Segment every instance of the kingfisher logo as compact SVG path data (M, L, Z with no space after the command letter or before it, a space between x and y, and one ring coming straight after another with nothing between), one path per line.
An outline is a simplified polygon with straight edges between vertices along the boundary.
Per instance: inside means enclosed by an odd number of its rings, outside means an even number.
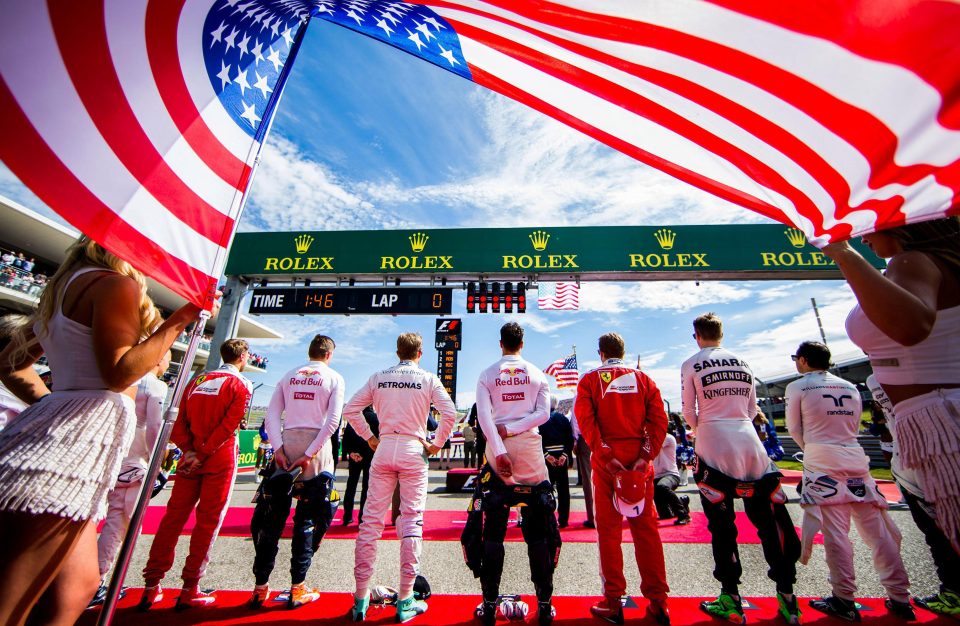
M525 399L525 395L522 391L518 393L502 393L502 401L506 402L521 401Z

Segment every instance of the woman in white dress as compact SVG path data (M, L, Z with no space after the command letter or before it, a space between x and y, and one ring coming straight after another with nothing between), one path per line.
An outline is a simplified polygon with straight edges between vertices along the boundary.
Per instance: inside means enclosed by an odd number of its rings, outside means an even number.
M146 283L141 273L88 238L82 236L67 252L67 257L44 291L31 326L0 353L0 381L29 406L0 435L0 521L7 552L0 565L0 624L23 624L34 609L32 623L74 624L98 585L96 523L105 516L105 500L132 439L135 423L132 397L124 393L163 357L184 328L198 317L199 309L192 305L183 306L163 322L146 291ZM45 352L53 375L53 394L44 386L31 365Z

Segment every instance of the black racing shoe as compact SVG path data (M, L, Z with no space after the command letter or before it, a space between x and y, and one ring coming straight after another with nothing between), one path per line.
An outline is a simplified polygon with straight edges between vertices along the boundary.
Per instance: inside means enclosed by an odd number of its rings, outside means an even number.
M841 599L835 596L831 596L817 600L811 600L809 604L811 608L831 616L851 622L861 622L861 615L854 602Z
M495 626L496 622L497 610L496 602L483 601L475 608L475 617L485 626Z
M890 613L905 621L916 621L917 617L915 612L910 602L901 602L891 599L887 599L885 602L885 606Z
M538 602L538 622L539 626L550 626L553 622L556 615L556 611L549 600L542 602Z

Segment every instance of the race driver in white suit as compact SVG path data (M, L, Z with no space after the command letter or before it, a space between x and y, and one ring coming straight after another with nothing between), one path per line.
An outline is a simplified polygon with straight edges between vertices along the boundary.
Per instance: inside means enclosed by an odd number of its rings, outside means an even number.
M397 621L403 623L426 611L426 603L413 597L413 589L419 566L422 542L422 528L428 476L428 458L439 450L451 434L456 419L456 408L437 377L419 367L422 350L422 337L415 333L403 333L397 339L398 364L373 375L344 407L344 415L357 433L375 450L370 470L370 487L355 548L355 575L356 591L350 617L355 621L364 621L370 600L369 588L375 565L378 541L384 528L384 518L390 507L395 487L399 483L401 506L397 527L400 538L400 583L397 606ZM432 404L441 411L441 420L432 445L427 442L427 418ZM380 422L380 438L375 437L362 414L363 409L372 404Z

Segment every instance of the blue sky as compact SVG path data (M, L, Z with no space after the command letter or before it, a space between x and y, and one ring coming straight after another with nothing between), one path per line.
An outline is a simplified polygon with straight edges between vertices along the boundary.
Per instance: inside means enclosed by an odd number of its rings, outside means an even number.
M711 196L618 153L542 115L397 50L320 20L313 20L308 30L265 147L240 226L244 231L335 230L523 226L725 224L766 222L765 218ZM498 329L505 321L516 320L527 330L525 356L541 368L577 348L581 372L597 365L596 344L599 334L616 330L626 338L629 362L638 360L659 385L672 408L679 410L679 364L697 350L691 336L691 320L702 312L715 311L725 322L726 345L749 361L759 379L769 378L793 371L789 356L801 340L820 338L809 298L816 298L829 344L838 360L860 355L844 334L843 319L855 300L843 281L583 283L579 312L538 311L532 303L526 315L465 314L463 292L455 292L454 316L464 319L464 346L459 356L458 405L470 406L478 373L499 357ZM321 316L266 316L258 319L285 334L283 341L252 341L252 349L270 356L270 372L249 377L263 384L256 401L265 405L276 379L305 359L306 345L315 333L330 334L339 344L332 365L344 375L350 394L363 384L371 373L394 362L395 337L403 331L421 332L426 343L422 365L432 371L436 366L433 317ZM38 211L45 207L3 168L0 172L0 192Z

